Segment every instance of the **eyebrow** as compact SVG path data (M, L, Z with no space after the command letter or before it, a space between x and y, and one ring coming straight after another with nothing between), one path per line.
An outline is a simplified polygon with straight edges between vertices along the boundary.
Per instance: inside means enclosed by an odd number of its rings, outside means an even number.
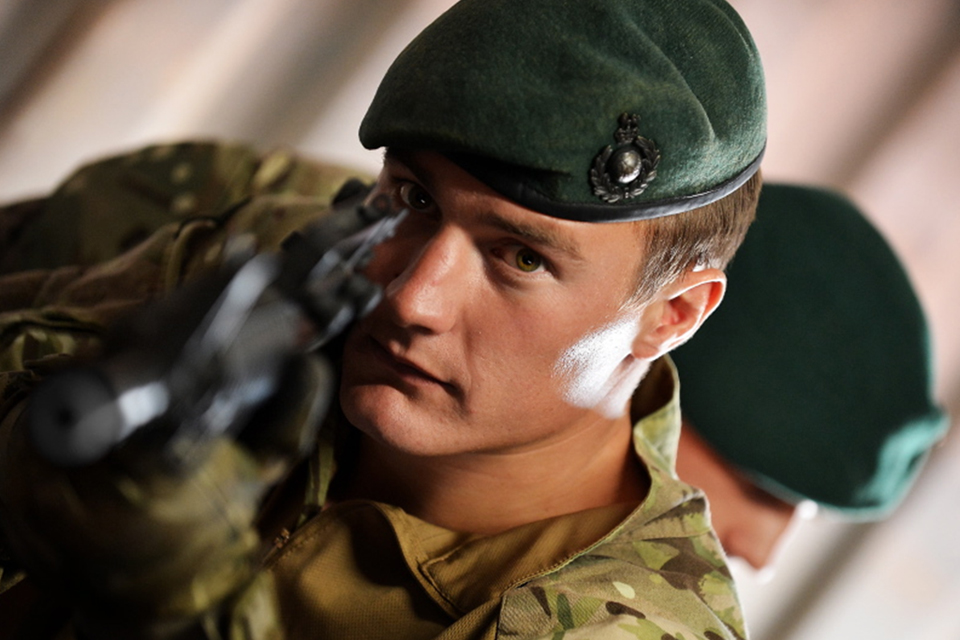
M584 258L576 242L555 230L508 219L492 210L479 213L478 222L542 247L564 253L574 260L583 262ZM388 148L384 152L384 162L391 161L397 162L410 170L429 192L433 193L435 189L433 177L417 160L413 153L405 149Z
M500 230L542 247L565 253L574 260L583 261L584 259L577 245L574 241L562 234L553 230L507 219L493 211L484 211L479 216L479 222L483 224Z
M417 161L413 152L405 149L398 149L387 147L384 152L384 165L388 162L394 162L399 164L411 172L422 185L431 193L434 191L434 181L431 174Z

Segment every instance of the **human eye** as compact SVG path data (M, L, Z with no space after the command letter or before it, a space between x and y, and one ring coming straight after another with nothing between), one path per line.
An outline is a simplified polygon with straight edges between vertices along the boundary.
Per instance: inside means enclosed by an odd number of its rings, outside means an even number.
M400 183L397 192L400 200L403 206L412 210L424 213L433 213L436 207L434 200L426 190L418 184L413 182L405 181Z
M512 245L497 249L494 253L508 269L519 271L525 274L534 274L547 270L547 262L543 256L528 247L521 245Z
M544 268L544 258L537 253L526 247L521 247L514 253L514 262L516 267L520 270L527 273L534 273Z

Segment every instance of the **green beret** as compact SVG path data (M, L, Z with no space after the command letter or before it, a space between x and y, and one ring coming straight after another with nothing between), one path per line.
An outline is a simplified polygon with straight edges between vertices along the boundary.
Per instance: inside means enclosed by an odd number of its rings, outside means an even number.
M883 238L848 200L830 192L784 185L764 186L755 222L729 270L729 288L725 300L692 340L673 353L680 372L682 409L696 429L713 448L773 494L792 502L806 498L855 516L880 517L894 507L906 493L932 446L942 438L947 426L946 415L933 403L930 343L923 311L900 263Z
M644 219L691 210L719 199L741 186L758 168L765 144L765 95L762 68L754 42L737 13L722 0L521 0L461 0L419 35L398 57L384 78L360 127L360 139L367 148L398 147L439 151L505 197L542 213L571 220L616 221Z

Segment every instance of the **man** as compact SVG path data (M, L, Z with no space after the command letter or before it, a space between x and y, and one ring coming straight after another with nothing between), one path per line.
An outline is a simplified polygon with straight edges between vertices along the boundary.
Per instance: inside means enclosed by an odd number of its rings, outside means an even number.
M767 567L802 503L823 508L846 518L879 519L888 515L904 497L932 449L945 433L948 419L933 401L933 378L928 331L921 306L894 252L851 202L831 192L806 187L766 184L755 221L729 272L731 285L723 307L700 334L674 354L683 382L684 422L676 467L681 478L706 491L713 525L728 555L741 557L758 570Z
M463 0L420 35L389 70L360 129L364 145L388 149L374 192L411 211L393 238L379 246L366 274L384 288L384 302L350 331L343 346L339 404L304 475L294 474L260 510L258 463L272 470L262 451L231 442L218 444L202 473L172 483L129 470L119 449L120 480L111 462L67 474L72 486L35 510L24 486L49 485L55 469L0 480L11 546L35 574L49 576L72 569L69 593L78 604L77 625L86 635L169 636L225 624L237 638L285 632L288 637L742 638L746 634L724 557L707 524L701 494L676 480L671 463L679 421L674 371L663 355L693 334L723 299L726 266L754 215L765 136L762 72L754 45L738 16L723 2L503 0ZM212 228L191 241L160 231L134 251L179 258L177 264L199 269L218 252ZM283 424L311 422L310 393L285 388L258 420ZM243 232L292 209L258 199L232 214L225 226ZM261 532L283 527L260 572L252 575L245 560L254 554L246 522L258 514ZM80 504L78 533L38 532L52 515ZM30 447L8 426L6 463L30 458ZM219 503L222 516L203 528L206 510L183 505ZM112 535L100 542L90 512L108 520ZM113 264L100 276L125 271Z

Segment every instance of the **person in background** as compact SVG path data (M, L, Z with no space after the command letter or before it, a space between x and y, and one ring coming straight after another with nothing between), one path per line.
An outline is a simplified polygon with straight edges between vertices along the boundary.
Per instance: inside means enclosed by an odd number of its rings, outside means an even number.
M763 187L756 220L728 272L730 283L723 305L699 333L672 354L680 372L684 422L679 443L677 470L682 479L706 491L714 527L728 555L742 558L758 570L769 565L791 522L799 515L810 515L820 508L857 520L884 518L902 501L932 449L946 433L948 418L934 401L930 338L922 309L898 257L853 203L834 192L805 186L768 184Z

